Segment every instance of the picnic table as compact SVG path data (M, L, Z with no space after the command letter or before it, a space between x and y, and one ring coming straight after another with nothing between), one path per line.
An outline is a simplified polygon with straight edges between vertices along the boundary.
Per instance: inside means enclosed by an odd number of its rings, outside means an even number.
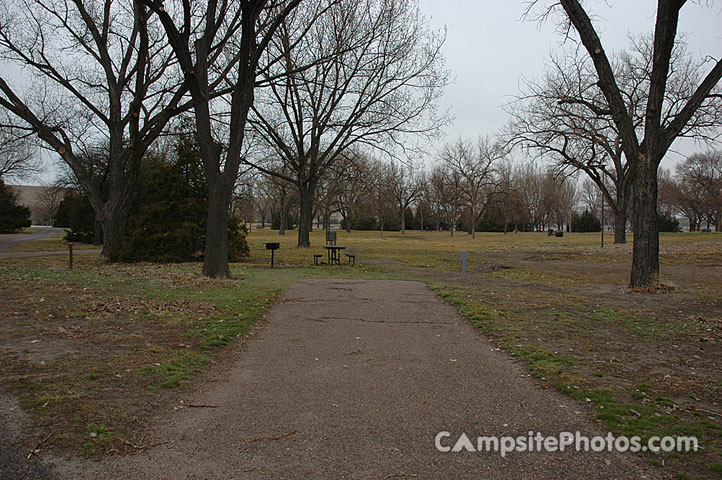
M345 246L331 245L325 245L324 247L327 251L328 260L328 264L337 263L335 264L340 265L340 252L346 248Z

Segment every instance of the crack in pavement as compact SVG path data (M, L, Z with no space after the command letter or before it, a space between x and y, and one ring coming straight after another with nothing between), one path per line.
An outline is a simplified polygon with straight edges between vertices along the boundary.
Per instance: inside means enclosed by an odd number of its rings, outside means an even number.
M375 320L368 319L357 317L326 317L310 318L308 317L303 319L309 321L324 322L338 320L347 320L368 323L372 323L394 325L392 324L406 325L411 324L415 325L444 326L452 326L459 327L464 325L454 322L433 322L411 321L397 321Z

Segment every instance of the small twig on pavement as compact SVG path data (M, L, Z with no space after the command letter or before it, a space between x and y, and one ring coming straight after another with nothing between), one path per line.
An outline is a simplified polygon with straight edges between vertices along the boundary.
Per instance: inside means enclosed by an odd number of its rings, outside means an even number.
M38 443L32 448L30 450L26 458L26 459L30 459L37 449L49 439L53 434L53 432L50 432L44 439Z
M344 355L361 354L363 353L363 350L361 348L357 349L357 350L344 353Z
M384 480L389 479L396 477L401 477L418 478L418 475L413 474L397 473L395 474L391 474L384 477Z
M186 407L193 408L218 408L218 405L202 404L187 404Z
M264 440L280 440L294 435L298 432L294 431L280 436L274 437L259 437L254 439L248 440L244 440L241 442L246 443L251 443Z

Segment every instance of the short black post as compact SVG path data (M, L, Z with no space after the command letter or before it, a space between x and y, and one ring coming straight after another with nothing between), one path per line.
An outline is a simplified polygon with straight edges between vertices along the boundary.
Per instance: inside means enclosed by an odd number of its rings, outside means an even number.
M68 243L69 251L69 269L73 270L73 245L72 243Z
M274 263L274 253L276 249L280 248L280 243L276 242L266 242L265 245L266 249L271 251L271 266L273 269Z

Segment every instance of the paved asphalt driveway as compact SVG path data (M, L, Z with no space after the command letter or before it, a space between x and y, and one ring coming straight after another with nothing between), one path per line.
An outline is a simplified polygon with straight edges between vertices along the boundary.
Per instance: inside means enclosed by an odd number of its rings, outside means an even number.
M443 453L434 448L437 432L448 431L441 445L450 446L465 432L474 442L477 436L500 435L523 436L532 431L554 436L563 431L580 431L586 435L604 434L579 404L554 391L546 390L525 375L524 368L495 348L451 308L438 299L422 283L394 281L304 280L293 284L282 300L271 309L266 322L227 365L221 365L199 382L196 393L189 393L184 403L214 407L178 408L158 419L154 437L146 442L153 447L141 454L101 462L59 462L56 469L61 478L185 479L405 479L637 479L654 477L637 457L612 453L512 453L503 458L497 453Z

